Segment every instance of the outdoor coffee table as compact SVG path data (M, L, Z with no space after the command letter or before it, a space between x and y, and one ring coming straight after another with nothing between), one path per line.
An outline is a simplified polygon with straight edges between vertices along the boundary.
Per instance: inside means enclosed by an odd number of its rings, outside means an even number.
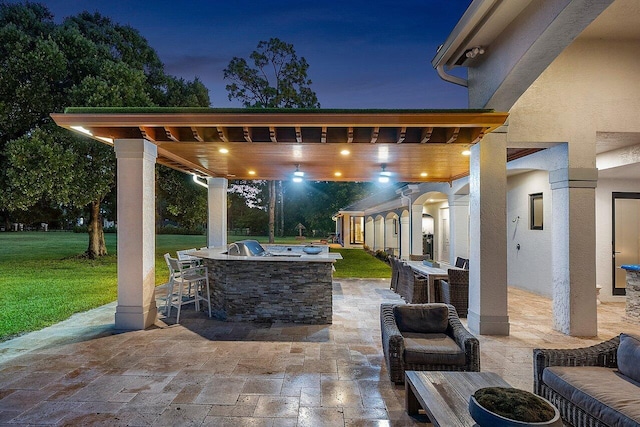
M470 416L468 406L471 395L480 388L489 387L512 387L498 375L490 372L453 372L431 371L406 371L405 382L405 397L406 409L409 415L417 415L420 408L424 409L431 422L434 426L474 426L475 422Z

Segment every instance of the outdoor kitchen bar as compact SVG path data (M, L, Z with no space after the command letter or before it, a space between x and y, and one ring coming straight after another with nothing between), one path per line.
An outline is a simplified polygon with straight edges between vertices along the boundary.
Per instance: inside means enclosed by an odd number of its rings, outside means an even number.
M212 309L216 318L236 322L280 322L314 324L332 324L332 287L333 265L336 259L343 258L337 253L330 253L327 246L279 245L262 247L255 242L259 248L253 252L248 249L253 241L243 241L249 243L237 242L232 244L227 248L210 248L194 252L193 255L202 258L204 265L208 267Z

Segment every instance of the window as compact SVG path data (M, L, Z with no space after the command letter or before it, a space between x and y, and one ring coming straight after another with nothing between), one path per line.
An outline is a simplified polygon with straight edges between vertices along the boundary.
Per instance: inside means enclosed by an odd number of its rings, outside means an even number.
M529 195L530 207L530 230L543 230L543 193L537 193Z
M351 231L350 242L352 244L364 244L364 217L356 216L350 218Z

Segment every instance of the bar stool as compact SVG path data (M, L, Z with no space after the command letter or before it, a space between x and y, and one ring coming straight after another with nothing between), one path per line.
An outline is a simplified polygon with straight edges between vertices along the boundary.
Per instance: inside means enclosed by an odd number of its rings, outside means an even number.
M208 306L208 313L210 318L212 316L210 298L208 271L207 267L201 266L191 267L182 263L177 259L171 257L168 253L164 255L170 272L170 278L167 289L167 295L165 303L165 312L167 317L170 317L171 307L177 307L177 312L176 323L179 323L180 314L182 305L188 304L193 302L197 311L200 311L200 301L206 302ZM190 290L193 284L194 291L192 295ZM206 288L206 299L204 295ZM184 291L187 286L187 292Z

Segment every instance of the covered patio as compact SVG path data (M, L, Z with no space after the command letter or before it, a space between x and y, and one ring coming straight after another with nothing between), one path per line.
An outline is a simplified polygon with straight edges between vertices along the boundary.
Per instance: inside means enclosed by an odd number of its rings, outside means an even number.
M122 330L146 329L153 324L157 316L154 294L154 217L155 209L154 166L157 162L193 175L198 182L205 180L208 188L208 247L225 247L227 242L226 197L228 179L257 179L284 180L292 178L295 171L310 180L373 181L383 174L392 181L449 183L470 173L472 182L471 227L472 264L474 268L472 278L470 326L473 333L509 335L509 322L507 313L506 260L502 251L495 249L506 245L505 191L506 180L505 167L508 158L514 158L531 153L530 149L508 149L501 138L484 138L505 123L508 114L486 110L336 110L190 109L70 108L63 114L51 114L58 125L114 146L118 165L118 228L121 238L118 242L118 301L115 318L116 328ZM482 247L493 247L492 251L481 251Z

